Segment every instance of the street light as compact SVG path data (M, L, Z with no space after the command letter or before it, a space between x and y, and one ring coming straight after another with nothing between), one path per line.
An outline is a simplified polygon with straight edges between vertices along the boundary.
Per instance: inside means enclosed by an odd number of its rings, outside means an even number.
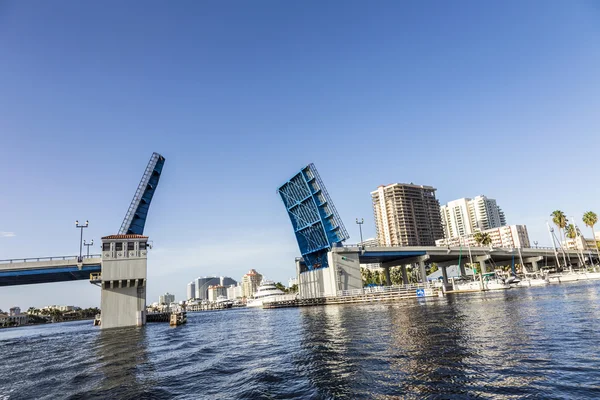
M89 251L90 246L93 246L94 242L92 238L92 241L90 243L86 243L85 239L83 242L83 245L87 247L87 257L88 259L90 255L89 253L90 249Z
M362 227L363 222L364 224L364 219L362 218L361 217L360 222L358 218L356 218L356 224L358 224L360 233L360 239L361 247L363 244Z
M534 241L534 245L535 245L537 249L538 247L538 241Z
M90 222L86 220L85 224L83 225L79 225L79 221L77 219L75 222L77 228L81 230L80 243L80 254L78 260L78 262L82 262L83 258L82 257L83 233L83 229L88 227L89 223Z

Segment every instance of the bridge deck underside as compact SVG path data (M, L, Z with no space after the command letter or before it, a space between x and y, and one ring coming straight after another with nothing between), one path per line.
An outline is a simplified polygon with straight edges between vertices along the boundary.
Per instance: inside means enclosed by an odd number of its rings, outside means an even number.
M380 263L394 262L398 262L420 256L426 255L426 252L422 251L400 251L396 252L365 252L359 256L359 261L361 264Z
M84 265L80 270L76 265L53 268L48 268L12 270L8 270L0 271L0 286L8 286L47 283L80 280L89 280L91 273L101 272L101 264L96 265Z
M363 251L347 249L351 252L359 253L359 261L361 264L376 263L389 263L398 262L400 265L403 261L414 262L419 256L428 256L427 261L429 263L433 262L440 263L456 261L460 259L464 262L469 262L469 257L472 257L474 262L484 256L489 257L489 262L494 263L503 264L515 262L520 264L520 258L527 260L528 257L541 257L540 263L553 264L555 257L554 252L550 250L545 251L536 249L522 249L521 254L516 251L512 251L505 249L500 249L492 251L488 249L476 248L471 248L471 256L466 248L461 250L454 248L450 250L437 248L421 249L417 248L413 249L409 249L405 248L400 250L384 249L371 250L367 248ZM576 261L579 257L577 251L567 251L564 257L572 261ZM335 250L343 253L345 250ZM562 263L562 253L559 257Z

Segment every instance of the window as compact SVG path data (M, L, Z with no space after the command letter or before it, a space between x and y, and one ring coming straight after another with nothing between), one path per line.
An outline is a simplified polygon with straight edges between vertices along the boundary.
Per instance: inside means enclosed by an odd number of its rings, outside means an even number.
M145 250L146 248L146 242L140 242L139 245L139 249L141 250Z
M110 251L110 243L103 243L103 246L102 247L103 251Z
M127 245L127 250L129 251L133 251L134 249L134 247L135 243L133 242L128 242Z
M118 251L122 251L123 249L123 244L124 243L119 242L115 243L115 250Z

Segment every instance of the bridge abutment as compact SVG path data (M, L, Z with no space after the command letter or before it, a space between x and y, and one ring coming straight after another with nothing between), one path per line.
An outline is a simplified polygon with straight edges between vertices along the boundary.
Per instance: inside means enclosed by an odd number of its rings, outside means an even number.
M101 329L146 325L146 288L147 266L147 236L132 234L121 234L102 237L102 244L101 301Z

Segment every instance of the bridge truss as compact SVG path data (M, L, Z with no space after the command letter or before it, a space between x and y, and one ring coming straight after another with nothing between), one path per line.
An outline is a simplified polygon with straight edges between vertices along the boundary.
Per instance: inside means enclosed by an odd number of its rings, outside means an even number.
M147 166L122 223L119 234L134 234L143 235L144 228L150 205L152 199L160 178L165 161L164 157L154 151Z
M278 192L285 206L292 224L301 254L308 270L328 267L327 254L331 248L349 238L348 234L322 181L315 166L311 163L278 188Z

